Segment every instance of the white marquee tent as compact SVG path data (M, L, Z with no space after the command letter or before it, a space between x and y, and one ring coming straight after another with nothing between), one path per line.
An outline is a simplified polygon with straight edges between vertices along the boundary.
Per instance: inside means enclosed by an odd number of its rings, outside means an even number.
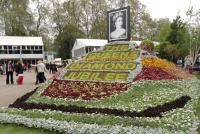
M76 40L73 47L71 51L72 53L72 58L75 58L84 56L88 53L103 46L107 44L107 40L93 39L76 39Z

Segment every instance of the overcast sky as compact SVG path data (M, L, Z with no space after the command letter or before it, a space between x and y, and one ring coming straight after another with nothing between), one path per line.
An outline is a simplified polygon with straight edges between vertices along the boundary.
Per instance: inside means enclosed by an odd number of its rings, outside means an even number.
M167 17L172 21L176 16L179 11L182 18L185 19L186 17L186 15L185 15L190 5L192 5L196 10L199 9L200 9L200 0L138 0L140 1L145 5L146 5L147 10L150 14L153 19L164 18L162 17Z

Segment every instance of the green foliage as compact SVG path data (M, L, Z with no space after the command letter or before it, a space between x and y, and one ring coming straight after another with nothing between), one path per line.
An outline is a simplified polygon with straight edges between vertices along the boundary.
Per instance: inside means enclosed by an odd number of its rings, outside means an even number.
M156 52L159 52L160 48L160 44L159 44L155 46L154 49Z
M155 36L157 37L155 37L157 41L162 42L166 41L166 40L169 35L171 31L171 26L170 28L171 23L168 18L166 18L158 20L157 24L158 22L158 25L157 32Z
M28 8L29 0L2 0L1 7L1 12L0 14L3 19L3 20L5 27L5 34L11 36L23 36L27 35L30 27L33 23L33 16L28 12Z
M173 23L171 23L171 28L172 30L169 35L167 39L171 44L185 44L188 40L188 34L189 36L186 26L186 24L182 21L180 16L177 16L176 19L173 20Z
M55 133L47 131L48 130L37 129L33 128L29 128L24 126L12 124L0 124L0 134L55 134Z
M166 48L169 43L170 45L170 43L166 41L161 43L160 44L159 51L159 55L160 57L165 59L169 59L169 57L167 53L165 52L165 48Z
M152 41L148 39L147 39L143 41L142 41L141 45L142 49L146 50L147 51L153 51L154 49L154 45L153 41Z
M98 22L94 23L90 32L91 37L95 39L106 39L107 37L107 28L106 30L107 26L106 20L107 22L106 18L100 18L100 20Z
M173 23L171 23L171 31L167 37L165 35L166 39L166 42L161 43L161 45L159 51L160 55L162 58L166 58L171 61L176 62L178 58L179 59L184 59L185 56L188 55L189 51L189 34L185 23L182 21L180 16L177 16L176 19L173 20ZM164 40L163 38L162 40Z
M77 27L74 25L66 25L64 28L63 32L60 33L57 37L55 41L55 44L54 44L57 50L59 55L57 55L63 59L67 59L71 58L71 51L72 49L76 38L80 38L84 37L84 33Z

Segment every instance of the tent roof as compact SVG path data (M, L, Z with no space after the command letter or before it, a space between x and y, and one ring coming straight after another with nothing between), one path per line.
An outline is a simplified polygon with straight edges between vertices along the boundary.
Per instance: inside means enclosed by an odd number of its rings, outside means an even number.
M87 46L105 46L103 45L107 44L107 40L95 39L76 39L76 41L75 42L72 50L75 50L86 47Z
M32 46L36 45L39 46L43 46L43 44L42 37L35 37L19 36L0 36L0 45L22 45L29 46L34 45Z

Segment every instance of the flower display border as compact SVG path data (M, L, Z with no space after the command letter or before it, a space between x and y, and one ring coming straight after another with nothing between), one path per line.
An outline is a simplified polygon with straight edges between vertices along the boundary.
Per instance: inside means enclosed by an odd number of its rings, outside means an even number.
M103 47L103 51L121 51L130 50L131 48L130 49L129 44L108 44ZM106 50L106 47L111 46L113 47L120 46L122 45L126 45L127 47L127 49L113 50Z
M139 56L140 58L140 51L136 49L129 49L131 50L117 51L107 51L93 52L89 53L85 58L84 61L133 61L137 59ZM100 59L98 58L88 59L88 57L90 54L97 53L105 53L106 52L110 53L114 52L112 53L121 52L132 52L130 51L135 51L136 52L136 56L135 59L131 59L126 57L127 58L118 58L120 57L112 58L104 58Z
M195 85L193 84L197 82L196 79L192 78L193 79L190 79L188 84L188 80L176 81L170 81L168 82L173 82L173 84L177 85L177 81L178 82L180 86L186 86L182 84L184 83L189 87L185 87L185 90L182 90L183 94L188 94L192 97L192 101L189 101L184 108L180 108L163 114L163 118L145 118L141 117L137 118L137 117L132 119L128 118L123 118L117 117L113 118L113 116L94 114L86 117L92 120L93 116L96 120L99 118L95 118L97 116L101 116L106 119L102 122L106 122L107 117L111 117L113 119L118 119L121 121L125 122L127 121L133 123L133 126L127 126L130 127L145 126L144 130L147 131L146 127L150 126L151 129L154 129L154 127L158 127L160 129L165 129L174 133L179 133L177 132L184 133L197 133L196 128L197 130L198 124L198 120L196 116L194 114L194 108L197 103L199 96L199 84ZM147 86L154 83L158 83L158 81L139 81L141 82L133 83L138 87L145 85ZM9 116L0 116L0 121L4 120L5 123L9 123L9 117L14 114L9 114ZM47 121L50 125L52 121L58 121L55 119L47 119L49 120L41 119ZM62 112L54 111L50 111L48 112L54 114L58 113ZM52 130L54 128L46 126L43 128ZM14 118L12 123L15 123L20 120ZM77 125L78 123L85 124L80 122L85 121L81 118L79 122L76 122ZM79 114L66 113L66 114L75 115L79 116ZM27 117L31 117L29 113L25 114ZM175 96L179 95L181 92L178 93L178 90L176 95L175 93ZM41 110L33 110L37 113ZM3 112L0 108L0 113L6 113L4 112ZM33 116L35 117L33 120L37 120L37 117ZM53 117L48 115L47 113L48 118L49 118ZM80 117L84 117L81 113ZM45 113L45 110L40 112ZM30 110L27 110L23 112L27 112ZM72 119L74 118L67 116L66 116ZM91 130L93 133L94 131L90 129L87 131ZM173 96L169 94L170 98L171 97ZM8 111L10 110L11 111L13 109L8 109ZM171 91L167 91L168 94ZM54 127L56 127L56 124L54 124ZM56 130L61 130L61 128L60 128ZM21 115L20 112L17 114ZM152 94L148 94L150 95L149 98L151 95ZM145 95L144 95L144 96L149 97ZM72 132L74 132L73 129ZM43 123L38 123L41 124ZM27 125L29 124L24 124Z
M77 100L66 99L56 98L52 98L44 96L40 96L43 91L45 87L43 88L38 88L38 90L26 101L29 103L42 103L60 105L66 105L64 106L72 105L76 105L82 107L93 108L97 107L100 108L119 109L134 111L133 110L139 111L143 110L148 107L151 106L161 105L167 102L171 101L175 99L174 97L178 98L179 97L186 95L190 95L188 91L181 91L183 83L185 83L188 81L193 84L195 84L194 83L193 79L187 80L189 79L185 80L181 80L177 81L170 80L154 81L150 80L142 81L138 81L133 83L133 87L131 87L125 92L119 94L113 95L102 100L97 100L90 102L82 100L76 99ZM146 105L142 106L139 100L138 99L134 99L130 102L132 103L125 102L130 105L126 106L128 105L121 105L121 106L115 101L123 98L120 98L127 95L130 95L131 97L131 93L135 92L134 89L135 88L143 88L143 86L151 84L155 85L156 83L159 84L169 86L174 84L178 87L174 88L174 91L172 92L165 96L165 100L163 97L160 101L160 99L158 95L159 102L155 103L154 103L147 97L144 98L142 103L147 103L144 101L148 101L150 102ZM187 89L194 90L192 87L185 85L184 87L187 87ZM108 104L108 102L115 102L115 106L114 104L105 105L106 104ZM166 91L163 89L159 92L157 92L158 94ZM104 104L103 103L103 102L107 102ZM150 95L149 92L148 95ZM194 87L197 88L199 87Z
M41 128L46 129L57 131L60 133L70 134L77 133L102 133L106 134L115 133L128 133L126 132L133 133L155 133L155 134L159 132L160 133L166 133L171 134L175 133L179 134L184 133L183 131L167 130L168 129L159 128L143 127L132 126L128 127L124 127L120 125L110 126L106 126L94 124L86 124L73 122L59 121L51 119L46 120L42 118L38 118L34 119L33 118L29 118L19 115L15 115L3 113L0 113L0 121L6 123L13 123L25 125L31 127ZM194 133L196 132L190 131L188 131Z
M70 71L80 70L81 72L81 70L85 71L83 70L88 71L86 70L91 71L97 71L95 70L104 71L110 71L114 72L127 71L136 69L136 68L139 63L134 61L127 61L129 62L125 61L118 61L120 62L115 61L113 62L83 62L71 63L74 64L106 64L110 63L111 64L126 63L128 64L129 63L134 63L136 65L135 68L129 69L103 69L105 68L97 69L86 69L82 68L84 69L77 68L79 69L75 69L71 68L73 69L69 68L73 65L70 66L70 65L64 69Z

